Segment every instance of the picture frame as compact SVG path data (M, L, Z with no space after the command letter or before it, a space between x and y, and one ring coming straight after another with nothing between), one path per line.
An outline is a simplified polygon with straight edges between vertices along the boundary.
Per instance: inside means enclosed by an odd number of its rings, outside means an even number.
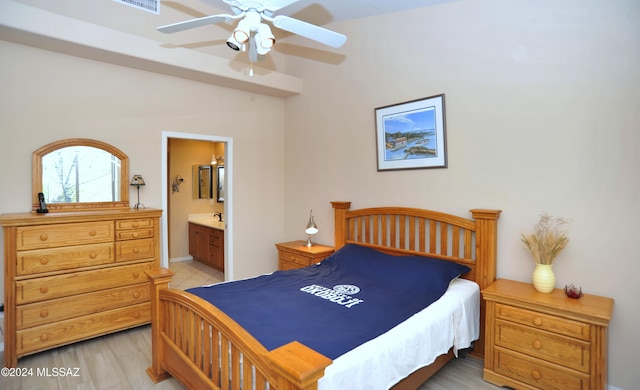
M447 156L445 118L445 95L441 94L425 98L377 108L375 108L377 167L377 171L412 169L437 168L447 168Z

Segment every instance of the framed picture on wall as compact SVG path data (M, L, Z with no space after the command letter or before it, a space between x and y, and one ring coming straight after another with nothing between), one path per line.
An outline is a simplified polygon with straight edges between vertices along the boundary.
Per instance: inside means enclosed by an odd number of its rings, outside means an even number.
M447 168L446 143L445 116L445 95L441 94L427 98L381 107L375 108L377 158L377 171L408 169L437 168Z

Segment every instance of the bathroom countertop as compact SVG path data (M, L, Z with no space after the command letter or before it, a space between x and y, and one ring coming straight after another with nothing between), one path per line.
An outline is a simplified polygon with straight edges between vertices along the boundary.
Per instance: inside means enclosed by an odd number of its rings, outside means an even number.
M212 228L221 230L225 230L225 221L219 221L217 217L213 218L213 213L209 214L188 214L188 222L193 223Z

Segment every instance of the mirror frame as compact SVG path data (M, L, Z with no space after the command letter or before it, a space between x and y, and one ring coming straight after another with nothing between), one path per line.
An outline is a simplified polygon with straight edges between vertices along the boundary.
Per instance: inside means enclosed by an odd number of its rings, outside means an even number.
M35 212L39 208L38 193L43 191L42 186L42 157L61 148L72 146L85 146L97 148L105 151L119 158L121 163L120 181L121 199L115 202L93 202L71 203L47 203L47 207L50 212L73 211L95 211L107 209L129 209L129 191L128 156L114 146L97 140L81 138L74 138L56 141L42 147L33 152L32 157L32 211Z

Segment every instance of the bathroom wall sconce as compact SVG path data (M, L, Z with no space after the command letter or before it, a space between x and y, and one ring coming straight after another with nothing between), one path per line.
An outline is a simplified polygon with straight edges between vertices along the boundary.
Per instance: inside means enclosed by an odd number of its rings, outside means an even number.
M138 202L137 203L134 207L134 209L139 209L140 207L145 208L145 206L144 205L140 203L140 195L139 197L140 186L144 186L145 182L142 176L140 175L134 175L133 177L130 185L133 186L137 187L137 198Z
M177 175L173 181L172 184L172 192L179 192L179 187L184 181L184 179L180 176L182 175Z
M319 230L314 220L314 218L312 214L312 210L310 210L310 215L309 220L305 229L305 233L307 233L308 237L306 243L306 247L310 247L313 245L311 241L311 235L317 234Z
M224 156L217 156L214 154L212 154L210 164L213 165L219 165L217 164L223 165L224 163Z

